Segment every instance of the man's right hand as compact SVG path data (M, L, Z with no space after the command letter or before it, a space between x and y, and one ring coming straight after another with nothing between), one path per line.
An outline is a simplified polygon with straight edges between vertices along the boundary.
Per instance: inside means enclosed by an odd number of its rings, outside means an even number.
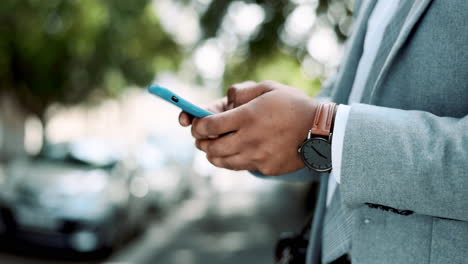
M181 115L181 125L187 125L192 124L192 134L195 139L196 146L207 154L207 159L217 167L235 170L257 170L266 175L279 175L292 172L304 167L305 165L297 151L298 147L303 143L311 126L320 103L316 100L309 97L301 91L295 88L271 81L266 81L259 83L245 83L231 87L226 98L211 105L207 109L218 114L208 116L200 119L196 118L192 122L185 114Z

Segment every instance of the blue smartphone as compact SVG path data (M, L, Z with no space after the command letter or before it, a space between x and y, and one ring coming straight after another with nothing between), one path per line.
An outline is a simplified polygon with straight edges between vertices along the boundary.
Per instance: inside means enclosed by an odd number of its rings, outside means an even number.
M174 93L168 89L158 85L152 85L148 87L148 91L152 94L156 95L168 102L172 103L191 115L198 118L202 118L214 114L193 104Z

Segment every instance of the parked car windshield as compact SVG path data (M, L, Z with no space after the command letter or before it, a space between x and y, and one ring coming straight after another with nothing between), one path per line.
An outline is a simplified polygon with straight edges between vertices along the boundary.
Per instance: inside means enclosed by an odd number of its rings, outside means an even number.
M36 160L40 160L53 161L57 162L96 168L107 169L112 169L121 159L122 155L120 151L113 147L106 144L93 141L94 142L82 142L60 143L47 146L40 154L35 157Z

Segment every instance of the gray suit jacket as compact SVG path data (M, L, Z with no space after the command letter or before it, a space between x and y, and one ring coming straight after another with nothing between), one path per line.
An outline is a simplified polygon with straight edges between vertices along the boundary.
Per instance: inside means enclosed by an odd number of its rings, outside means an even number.
M389 25L366 85L361 103L352 106L345 133L340 191L341 205L352 217L351 254L353 264L376 263L380 264L411 263L445 264L450 263L468 264L468 0L403 0L398 15ZM367 20L375 2L368 0L360 3L354 34L348 43L347 54L335 81L323 92L336 102L346 104L349 96L362 50ZM287 179L318 179L317 175L302 170L283 177ZM323 201L319 208L325 206Z

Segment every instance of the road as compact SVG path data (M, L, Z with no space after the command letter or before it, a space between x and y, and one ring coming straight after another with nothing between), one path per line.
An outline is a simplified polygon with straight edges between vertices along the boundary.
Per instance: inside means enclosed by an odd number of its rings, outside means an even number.
M49 259L39 259L35 257L31 257L19 256L3 252L1 253L0 254L0 263L11 264L65 264L96 264L100 262L98 261L99 262L93 261L68 261Z
M219 264L250 263L261 264L273 263L272 255L275 242L279 234L283 231L293 231L299 228L304 217L301 207L301 203L296 202L298 197L291 197L290 192L284 189L264 197L251 197L257 203L245 202L247 195L240 193L200 199L188 200L162 220L156 221L149 225L144 234L108 258L95 260L65 260L52 257L18 256L16 254L0 251L0 263L17 264L159 264Z

